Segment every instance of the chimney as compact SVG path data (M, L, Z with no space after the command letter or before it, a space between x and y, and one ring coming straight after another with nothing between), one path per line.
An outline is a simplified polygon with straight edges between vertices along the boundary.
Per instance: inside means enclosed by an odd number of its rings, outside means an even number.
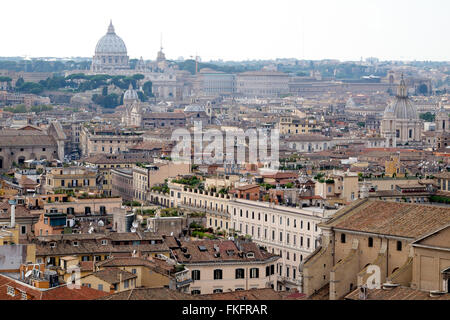
M11 228L15 228L15 204L16 204L15 200L10 200L9 203L11 206L11 215L10 220L11 218L10 224Z
M119 283L122 283L123 279L123 276L121 270L119 273Z

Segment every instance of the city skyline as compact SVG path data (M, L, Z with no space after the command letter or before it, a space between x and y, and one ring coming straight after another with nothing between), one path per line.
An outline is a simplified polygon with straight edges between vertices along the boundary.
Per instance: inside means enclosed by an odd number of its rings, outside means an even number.
M174 60L181 56L188 59L199 55L203 61L217 60L234 61L291 58L308 60L337 59L343 61L357 61L363 58L374 57L385 60L449 61L450 44L442 39L439 30L450 30L450 22L444 17L450 5L444 1L436 0L427 4L417 1L400 1L390 4L386 1L369 2L362 6L352 0L338 2L324 1L313 3L301 1L279 1L276 6L267 1L255 3L250 1L244 3L226 2L227 6L211 5L203 0L187 3L176 1L152 4L131 1L126 7L115 1L77 2L77 6L70 7L71 17L67 16L67 2L64 6L57 2L49 0L38 3L26 2L27 10L21 10L16 2L3 4L6 12L14 12L0 21L0 28L8 31L3 36L4 43L9 44L0 49L0 56L61 57L93 57L96 42L105 32L111 19L118 35L125 41L130 58L154 59L160 46L160 38L162 33L164 51L168 59ZM41 12L38 16L33 13L43 6L49 9ZM19 12L22 26L17 23ZM443 10L435 11L436 6Z

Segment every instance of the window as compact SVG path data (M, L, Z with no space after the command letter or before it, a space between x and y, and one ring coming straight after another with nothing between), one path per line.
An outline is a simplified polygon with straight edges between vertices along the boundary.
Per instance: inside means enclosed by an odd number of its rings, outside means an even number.
M73 241L73 246L78 246L79 245L78 241Z
M192 273L192 280L200 280L200 270L193 270Z
M368 239L368 247L373 247L373 239L374 238L370 237Z
M124 283L124 288L128 288L129 286L129 280L125 280Z
M214 272L214 280L218 280L222 279L222 273L223 273L221 269L215 269Z
M24 234L26 234L26 226L21 226L21 232L22 236Z
M214 288L213 293L221 293L224 291L221 289L215 289Z
M397 241L397 246L396 244L397 250L398 251L402 251L402 242L401 241Z
M250 271L250 278L259 278L259 268L251 268Z
M101 243L103 245L107 245L107 240L102 240Z
M197 295L201 294L201 291L199 290L192 290L191 293L193 295Z
M98 284L98 289L99 291L103 291L103 284Z
M245 277L245 270L241 268L239 268L235 270L235 278L238 279L244 279Z
M346 235L342 233L341 236L341 243L346 243Z

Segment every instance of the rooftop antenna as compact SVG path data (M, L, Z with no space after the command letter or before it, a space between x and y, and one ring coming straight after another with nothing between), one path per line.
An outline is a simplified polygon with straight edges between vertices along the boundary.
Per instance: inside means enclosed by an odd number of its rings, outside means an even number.
M162 36L163 38L162 33L161 31L160 36L160 50L162 53L163 47L162 42L163 44Z

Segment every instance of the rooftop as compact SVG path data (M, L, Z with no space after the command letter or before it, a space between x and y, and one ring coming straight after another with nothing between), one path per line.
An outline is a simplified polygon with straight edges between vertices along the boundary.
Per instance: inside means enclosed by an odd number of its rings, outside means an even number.
M439 206L394 202L367 200L369 199L361 199L354 202L348 206L338 211L331 220L323 224L324 227L332 227L336 229L340 229L410 238L416 238L434 230L441 226L450 222L450 208Z

